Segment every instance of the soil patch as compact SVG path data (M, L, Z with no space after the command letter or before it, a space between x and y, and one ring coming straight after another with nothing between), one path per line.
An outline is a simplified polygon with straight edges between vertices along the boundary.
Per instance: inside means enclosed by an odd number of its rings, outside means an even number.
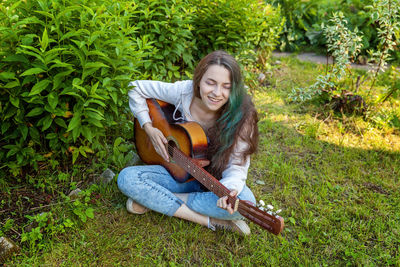
M20 228L27 224L28 220L25 215L31 215L50 210L50 205L56 197L56 196L50 194L34 188L26 186L22 188L14 188L7 192L0 192L0 217L1 227L3 227L6 222L11 219L13 220L13 227L9 230L5 232L5 235L17 242L19 242L21 233Z

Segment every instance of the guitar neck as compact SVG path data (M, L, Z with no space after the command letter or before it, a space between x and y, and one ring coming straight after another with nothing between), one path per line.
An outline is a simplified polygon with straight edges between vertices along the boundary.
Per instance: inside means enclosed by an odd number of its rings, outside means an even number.
M219 197L229 195L230 191L213 176L196 163L194 160L187 156L177 148L168 144L168 150L174 162L185 170L189 173L209 190L216 194Z
M238 210L240 214L274 234L277 235L283 230L283 218L276 216L276 217L266 212L259 209L252 203L248 201L239 200L238 198L229 196L230 190L221 183L213 176L196 163L194 160L187 156L177 148L174 146L168 145L168 151L175 163L189 173L209 190L216 194L219 197L228 196L228 202L232 204L232 207L238 200Z

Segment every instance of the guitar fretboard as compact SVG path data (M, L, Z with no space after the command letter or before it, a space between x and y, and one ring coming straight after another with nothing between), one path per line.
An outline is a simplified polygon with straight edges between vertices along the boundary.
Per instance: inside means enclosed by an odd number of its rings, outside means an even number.
M184 153L174 146L168 145L168 151L173 160L181 167L190 174L197 180L201 183L208 189L213 192L220 197L228 195L230 191L217 180L217 179L207 172L201 167L196 164L191 158L186 156Z

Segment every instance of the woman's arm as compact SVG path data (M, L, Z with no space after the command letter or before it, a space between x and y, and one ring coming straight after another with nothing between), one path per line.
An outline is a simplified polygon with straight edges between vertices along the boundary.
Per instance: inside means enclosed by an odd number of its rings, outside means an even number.
M133 114L138 120L141 126L148 136L158 154L164 158L164 160L169 161L168 154L165 147L167 140L159 129L153 127L149 114L149 109L146 102L146 98L154 98L176 105L181 99L182 92L191 91L192 81L182 81L174 83L168 83L156 81L149 81L141 80L135 81L130 84L134 88L128 92L130 108Z
M176 105L181 99L181 94L191 90L192 84L192 80L181 81L173 83L169 83L157 81L138 80L131 83L130 82L130 86L135 87L128 92L129 100L129 105L131 110L133 114L138 120L142 128L145 123L151 122L149 114L149 110L147 106L146 99L149 98L153 98L157 99Z
M234 151L230 157L228 165L226 169L222 173L222 179L219 181L230 190L236 190L240 194L246 182L248 171L250 164L250 156L247 156L244 162L242 162L242 158L241 156L248 146L247 143L239 139L239 140L235 146Z

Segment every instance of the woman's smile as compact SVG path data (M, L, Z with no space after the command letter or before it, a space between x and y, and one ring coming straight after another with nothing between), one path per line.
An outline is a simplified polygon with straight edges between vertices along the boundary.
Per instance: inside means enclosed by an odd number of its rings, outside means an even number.
M200 94L204 109L208 112L216 113L224 104L228 102L229 97L231 88L231 79L229 70L222 66L218 65L211 65L208 69L204 74L200 82Z

